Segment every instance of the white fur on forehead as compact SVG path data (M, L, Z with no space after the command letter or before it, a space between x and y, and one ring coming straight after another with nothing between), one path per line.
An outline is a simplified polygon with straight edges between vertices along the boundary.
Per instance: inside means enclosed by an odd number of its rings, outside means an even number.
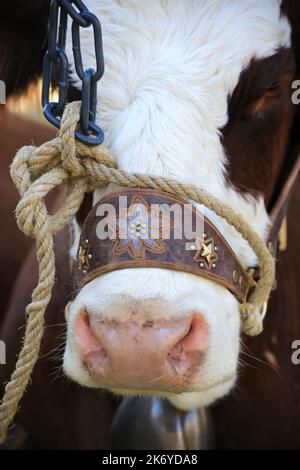
M273 55L279 47L290 46L291 29L287 19L280 15L280 0L86 0L87 7L101 19L105 59L105 74L98 88L98 120L106 134L105 144L110 147L120 167L130 171L168 176L202 187L233 207L236 211L241 213L261 235L265 236L268 219L262 198L244 198L225 184L226 165L227 157L220 140L221 130L228 121L228 98L238 83L240 75L254 57L263 58ZM243 240L222 221L212 215L214 221L245 263L253 262L253 257ZM92 29L81 30L81 41L85 66L94 66L94 51Z

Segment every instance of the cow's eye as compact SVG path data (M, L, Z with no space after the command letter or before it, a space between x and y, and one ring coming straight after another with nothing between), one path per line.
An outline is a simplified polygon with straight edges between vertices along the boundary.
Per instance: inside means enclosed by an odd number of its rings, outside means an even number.
M277 97L279 92L280 92L280 85L278 82L274 82L267 86L264 93L264 97L267 98L275 98Z
M272 91L277 90L279 86L279 82L278 81L274 81L272 82L268 85L265 87L266 91Z
M262 93L260 97L253 102L250 106L247 113L254 117L264 118L266 114L270 111L274 110L277 106L281 95L281 87L279 83L274 81L270 85L266 86Z
M261 91L260 95L248 106L246 114L252 118L264 119L271 115L271 114L276 115L280 114L284 105L290 98L291 89L291 85L294 75L290 73L284 73L276 79L272 80L265 84Z

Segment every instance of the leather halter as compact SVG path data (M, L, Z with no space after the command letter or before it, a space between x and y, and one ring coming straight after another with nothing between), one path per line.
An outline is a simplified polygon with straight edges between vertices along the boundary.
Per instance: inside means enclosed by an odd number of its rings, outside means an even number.
M111 271L127 268L163 268L186 272L202 276L220 283L228 288L237 298L241 303L245 300L251 284L249 277L232 250L221 234L210 220L184 199L161 191L141 189L123 189L103 197L90 211L82 228L77 268L75 273L79 287L83 285L98 275ZM105 217L97 216L100 208L104 208L108 204L115 209L117 230L116 237L109 237L104 240L99 240L97 233L97 226ZM186 237L183 229L180 238L176 238L175 230L179 223L184 226L184 216L192 221L193 227L201 227L201 231L193 240ZM153 216L151 209L164 205L164 210L161 215ZM170 209L175 205L181 209L179 222ZM120 237L120 229L123 225L125 230L124 237ZM168 227L169 232L165 238L163 232ZM156 232L151 236L150 230ZM123 201L122 208L119 201Z
M153 190L131 189L123 189L104 196L90 211L82 228L76 266L73 270L78 287L81 287L96 277L104 273L127 268L162 268L191 273L214 281L226 287L237 299L241 303L246 302L249 293L255 285L254 278L259 276L259 269L253 269L246 271L231 248L222 235L209 218L182 198L164 192ZM180 239L175 237L175 227L178 222L173 213L169 211L170 231L167 238L163 236L163 215L160 221L160 227L155 237L149 237L148 228L152 205L163 205L170 208L175 204L182 208L182 215L189 206L194 228L197 221L202 224L202 231L192 240L187 238L183 232ZM297 159L289 175L271 212L271 226L267 243L275 257L277 248L279 231L287 212L289 201L295 187L300 168L300 158ZM99 216L99 210L104 204L108 204L115 209L117 230L114 237L99 239L97 235L97 225L104 221L105 215ZM131 212L131 207L142 206L147 210L139 219ZM120 237L120 227L125 223L121 212L125 209L127 215L125 236ZM121 209L120 204L120 196L124 197Z

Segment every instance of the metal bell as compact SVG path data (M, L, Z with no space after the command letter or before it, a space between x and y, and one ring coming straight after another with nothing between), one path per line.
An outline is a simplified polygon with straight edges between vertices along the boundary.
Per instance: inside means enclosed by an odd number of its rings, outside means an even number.
M178 410L174 407L166 400L155 397L147 398L141 397L124 399L115 416L112 427L112 449L117 450L208 450L214 448L214 436L211 418L208 410L203 408L186 412Z

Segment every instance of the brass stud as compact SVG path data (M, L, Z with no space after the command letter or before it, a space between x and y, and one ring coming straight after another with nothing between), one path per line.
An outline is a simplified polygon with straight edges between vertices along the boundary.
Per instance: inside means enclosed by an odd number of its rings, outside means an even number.
M89 251L88 244L88 240L84 240L86 241L79 247L78 258L78 269L84 273L82 274L86 274L87 270L89 266L89 261L92 257L92 255L87 251Z
M244 280L243 276L240 276L239 280L239 284L242 289L244 285Z
M236 284L238 281L238 275L237 271L233 271L233 279Z
M288 232L287 217L285 217L283 221L279 232L278 239L278 247L280 251L285 251L287 250L288 242Z

